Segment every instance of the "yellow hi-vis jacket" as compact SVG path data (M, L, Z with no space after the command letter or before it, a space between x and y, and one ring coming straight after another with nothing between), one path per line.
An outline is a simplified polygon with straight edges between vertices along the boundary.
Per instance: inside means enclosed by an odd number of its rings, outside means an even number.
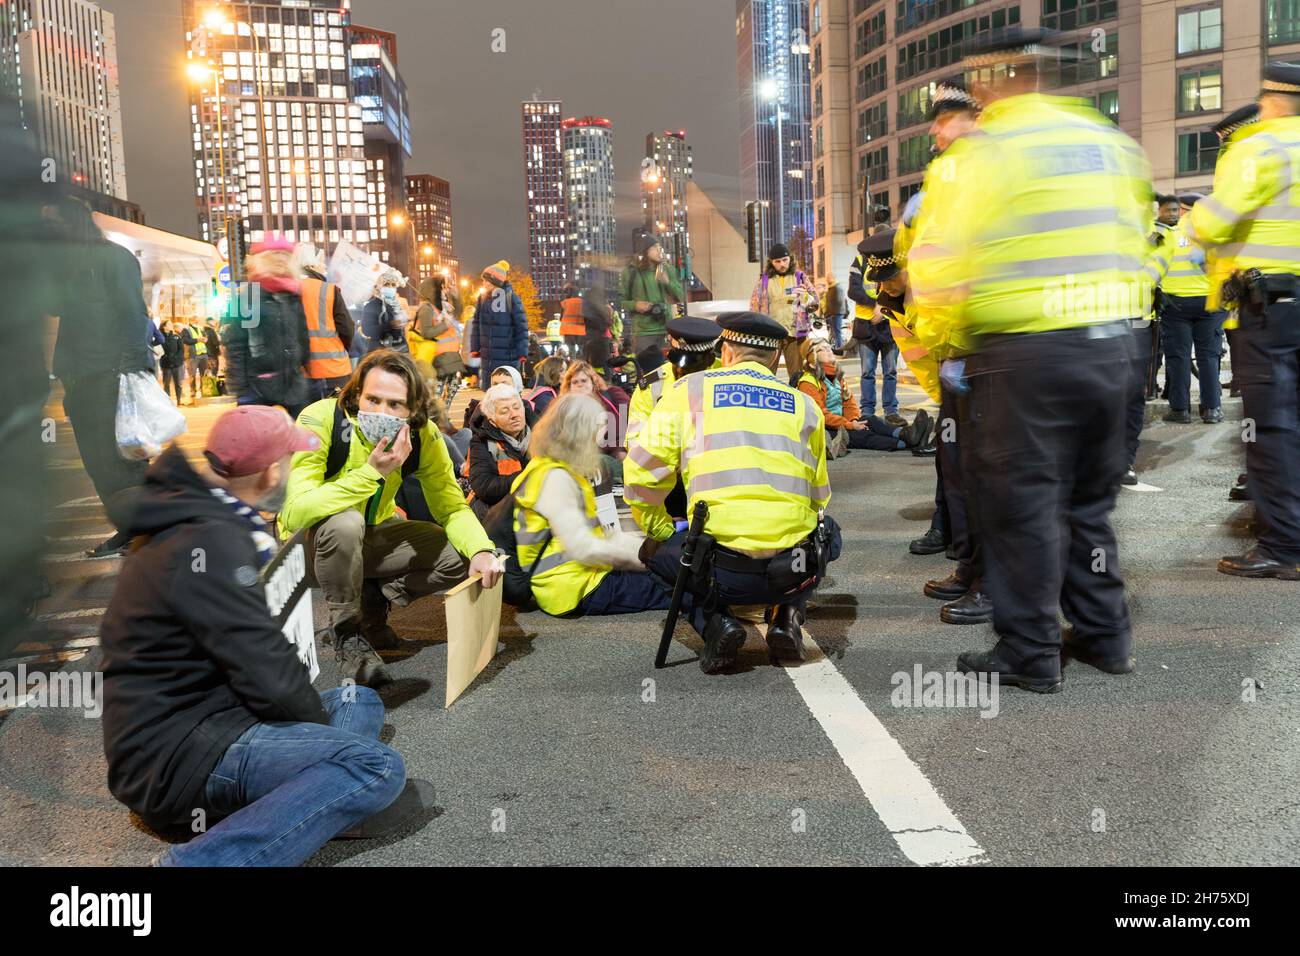
M1211 288L1207 308L1218 307L1221 283L1235 271L1255 268L1264 274L1300 274L1300 167L1300 116L1287 116L1263 121L1243 128L1229 138L1230 147L1220 153L1211 194L1198 202L1186 218L1190 220L1190 236L1207 249Z
M567 558L560 541L551 533L547 519L534 510L548 474L557 469L567 472L582 490L586 520L595 535L603 537L604 531L598 519L594 491L589 481L563 462L545 457L533 458L514 481L511 488L516 500L514 514L517 557L521 568L526 572L535 567L530 583L533 595L540 609L549 614L562 615L574 610L581 601L594 590L612 569L608 566L583 564Z
M1149 167L1140 146L1097 113L1074 100L1034 93L1008 97L987 106L975 131L959 139L960 150L947 175L934 176L925 204L943 212L937 235L946 259L951 258L947 287L956 291L954 334L1044 332L1143 316L1150 310L1139 275L1147 250L1147 237L1153 217Z
M1174 228L1156 220L1153 224L1152 229L1148 234L1147 253L1140 274L1140 279L1145 285L1151 296L1151 307L1143 323L1144 327L1155 318L1154 307L1154 289L1161 284L1173 258L1175 247Z
M691 511L698 500L708 503L709 514L705 529L722 546L755 557L768 557L804 541L815 529L818 511L830 501L830 488L826 464L824 416L812 398L776 378L770 370L755 362L742 362L732 367L690 374L669 385L631 446L624 464L624 495L639 526L650 536L663 541L675 530L663 504L681 472Z
M653 375L647 386L638 385L631 397L628 416L628 426L626 438L629 441L636 436L661 397L666 386L674 381L673 365L666 361ZM715 359L712 369L722 368L720 360Z
M1205 252L1194 240L1189 233L1189 215L1183 217L1173 231L1171 253L1168 266L1160 283L1162 290L1168 295L1183 297L1202 297L1209 294L1209 279L1206 273Z

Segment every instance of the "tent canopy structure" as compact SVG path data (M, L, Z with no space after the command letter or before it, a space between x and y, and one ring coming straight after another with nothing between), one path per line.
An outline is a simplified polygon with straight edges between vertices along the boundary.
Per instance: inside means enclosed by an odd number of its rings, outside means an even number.
M156 319L204 314L211 291L211 278L224 263L217 248L212 244L96 212L92 216L106 238L130 250L139 260L142 274L144 298L154 312Z

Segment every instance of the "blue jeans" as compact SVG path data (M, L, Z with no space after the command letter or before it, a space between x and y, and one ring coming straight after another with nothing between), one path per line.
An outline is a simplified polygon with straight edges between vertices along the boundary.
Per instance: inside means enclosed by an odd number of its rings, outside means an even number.
M225 817L191 842L173 847L158 860L160 866L294 866L303 863L331 838L389 806L402 791L407 777L401 755L377 740L384 721L384 704L368 686L350 686L328 690L320 696L331 723L259 722L248 729L229 747L207 779L203 808L210 814Z
M885 415L898 413L897 386L897 363L899 351L896 345L890 347L887 351L879 352L875 348L865 347L859 350L863 369L861 386L862 402L861 410L864 415L874 414L876 406L875 389L875 377L878 359L883 375L883 381L881 391L881 402Z
M845 317L843 314L827 316L827 323L830 330L832 349L840 349L844 347L843 332L843 321Z

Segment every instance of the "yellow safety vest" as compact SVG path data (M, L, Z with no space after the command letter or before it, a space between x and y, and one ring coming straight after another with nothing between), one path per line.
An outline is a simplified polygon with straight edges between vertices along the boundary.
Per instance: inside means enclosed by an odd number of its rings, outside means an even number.
M1009 97L990 104L982 113L976 130L961 139L963 148L949 175L933 177L935 208L944 210L940 244L956 260L952 288L960 291L956 324L973 334L1045 332L1137 317L1149 311L1139 273L1147 253L1147 237L1153 217L1149 167L1140 146L1093 111L1070 99L1035 93Z
M562 461L541 457L533 459L514 481L511 488L516 500L514 512L517 557L521 568L526 572L536 564L531 580L531 589L540 609L555 616L569 613L596 588L612 568L606 565L587 565L568 559L545 518L534 510L547 475L557 469L567 472L582 490L586 522L595 535L604 538L604 531L597 516L594 491L589 481Z
M1221 151L1211 194L1198 202L1186 218L1190 220L1189 236L1206 248L1211 289L1206 308L1218 307L1221 283L1235 271L1255 268L1265 274L1300 274L1300 177L1295 176L1300 158L1300 117L1288 116L1258 122L1235 132L1227 141L1232 147Z
M638 385L631 396L628 414L628 427L626 437L629 442L636 436L662 395L665 385L673 380L673 371L671 363L665 362L655 372L648 386Z
M691 510L699 500L708 503L709 515L705 530L722 546L756 557L768 557L804 541L816 527L818 510L825 507L831 496L826 467L824 418L814 399L776 378L770 370L755 362L743 362L728 368L690 374L668 385L631 447L624 463L625 496L640 527L655 539L667 539L675 528L663 505L681 472Z
M1186 215L1173 231L1169 264L1160 285L1165 294L1183 297L1200 297L1208 295L1209 283L1204 264L1204 252L1190 236Z

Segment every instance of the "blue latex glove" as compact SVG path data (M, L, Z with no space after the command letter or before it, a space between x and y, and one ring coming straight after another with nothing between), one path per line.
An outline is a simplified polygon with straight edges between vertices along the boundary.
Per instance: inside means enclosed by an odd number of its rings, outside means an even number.
M674 521L674 527L676 532L683 532L689 529L689 521L683 519Z
M947 359L940 366L940 377L941 381L959 395L969 394L970 388L965 379L965 359Z

